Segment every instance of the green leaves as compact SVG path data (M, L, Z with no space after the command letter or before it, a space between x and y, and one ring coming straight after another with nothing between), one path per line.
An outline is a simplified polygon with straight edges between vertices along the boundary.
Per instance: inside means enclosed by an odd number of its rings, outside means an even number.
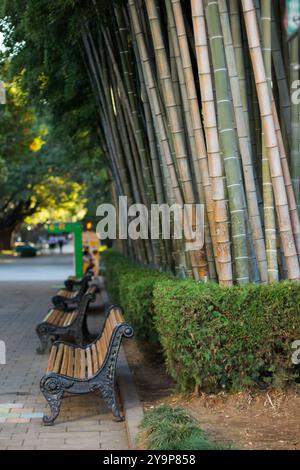
M18 77L18 89L22 91L23 101L18 109L20 117L24 109L30 108L30 115L38 121L46 121L49 131L46 144L35 156L30 166L28 155L32 157L28 151L34 137L31 135L37 125L33 122L28 122L28 143L20 134L19 118L11 114L14 110L11 106L1 107L1 116L0 155L10 161L20 155L20 164L15 168L10 165L12 177L25 188L44 183L46 174L66 179L72 184L80 184L84 189L81 200L86 201L87 217L91 220L95 219L96 208L104 199L109 200L107 185L108 176L107 169L103 170L105 157L100 147L97 132L98 120L97 103L93 96L85 64L80 49L80 41L83 23L83 14L96 21L94 2L88 4L82 0L51 0L27 1L25 6L20 0L2 2L0 28L4 35L6 50L1 54L2 72L7 83ZM2 201L12 185L8 183L0 197ZM106 7L112 7L111 2L96 2ZM3 127L5 118L10 128ZM28 191L27 197L32 197L32 191Z

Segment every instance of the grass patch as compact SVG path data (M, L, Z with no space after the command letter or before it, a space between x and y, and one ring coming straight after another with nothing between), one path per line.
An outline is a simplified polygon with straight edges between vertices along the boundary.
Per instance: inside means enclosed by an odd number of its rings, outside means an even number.
M223 450L227 448L214 443L200 427L196 419L192 417L188 411L182 408L176 408L166 405L162 405L157 408L147 413L144 418L140 426L141 430L140 439L146 446L147 450Z

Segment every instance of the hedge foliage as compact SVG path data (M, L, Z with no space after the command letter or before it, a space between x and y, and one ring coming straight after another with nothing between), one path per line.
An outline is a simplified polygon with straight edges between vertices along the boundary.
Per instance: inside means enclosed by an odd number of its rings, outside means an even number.
M112 302L120 304L124 309L127 321L133 325L135 330L135 335L140 342L156 351L160 351L160 344L157 331L154 324L154 311L153 298L154 286L158 280L163 280L168 279L168 276L153 269L139 267L129 261L123 256L116 252L109 250L102 254L105 265L105 275L109 294Z
M120 255L108 251L104 256L107 273L107 282L114 300L120 303L125 309L125 315L135 328L138 339L156 346L159 341L163 349L167 368L182 391L190 390L197 385L208 391L216 391L222 389L235 390L254 384L263 387L268 385L283 386L296 380L298 372L291 362L291 343L300 338L300 317L299 313L300 283L292 282L282 282L269 285L254 284L225 288L213 283L201 284L191 280L179 280L153 270L137 267Z

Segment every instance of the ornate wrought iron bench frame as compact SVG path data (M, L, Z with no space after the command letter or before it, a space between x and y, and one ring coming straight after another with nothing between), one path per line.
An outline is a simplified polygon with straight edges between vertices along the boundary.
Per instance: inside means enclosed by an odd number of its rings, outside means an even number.
M95 289L91 292L87 291L82 297L78 307L75 309L77 314L71 324L65 326L61 326L51 323L44 321L38 324L36 328L36 332L41 342L41 347L37 348L37 353L41 354L45 353L49 342L49 338L53 335L57 339L61 336L69 335L73 337L76 344L82 345L84 340L85 334L87 333L86 320L86 312L88 308L90 302L94 301L96 297ZM67 310L60 313L65 314L71 312Z
M65 288L70 291L73 291L74 287L80 287L84 282L85 278L89 278L89 282L93 277L93 272L90 270L93 268L88 268L83 277L81 278L77 278L72 276L68 276L70 277L64 281Z
M106 404L111 410L115 421L122 421L125 419L121 414L116 398L116 368L119 351L123 337L129 338L133 336L134 331L132 327L126 323L119 323L113 330L112 334L103 363L97 372L91 377L84 379L80 379L51 372L43 376L40 383L40 389L48 403L51 411L51 416L43 415L43 421L44 425L53 425L60 412L61 403L62 399L70 395L77 395L86 394L92 392L100 391ZM105 323L106 323L110 313L114 308L118 308L123 313L122 307L116 306L111 306L107 311ZM91 343L87 347L95 344L100 339L105 327L104 324L101 334ZM67 342L58 342L53 345L64 344L73 348L77 347Z
M52 302L54 306L54 307L58 308L62 310L67 310L72 305L79 305L79 304L89 285L90 277L88 276L89 277L84 277L80 286L75 296L70 298L66 296L62 295L58 293L56 295L52 297ZM66 290L66 292L71 292L67 290Z

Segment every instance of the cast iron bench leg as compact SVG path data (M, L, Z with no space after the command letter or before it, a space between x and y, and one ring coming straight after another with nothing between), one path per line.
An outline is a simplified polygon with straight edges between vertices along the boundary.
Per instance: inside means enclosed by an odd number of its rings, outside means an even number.
M44 327L44 325L38 325L36 328L36 332L39 338L41 343L41 347L38 347L35 351L39 354L44 354L47 349L49 336L48 335L47 328Z
M44 378L41 380L40 389L48 403L50 407L51 412L50 416L44 414L43 419L43 424L48 426L53 425L60 412L61 402L64 393L64 389L61 380L52 376L51 378Z

